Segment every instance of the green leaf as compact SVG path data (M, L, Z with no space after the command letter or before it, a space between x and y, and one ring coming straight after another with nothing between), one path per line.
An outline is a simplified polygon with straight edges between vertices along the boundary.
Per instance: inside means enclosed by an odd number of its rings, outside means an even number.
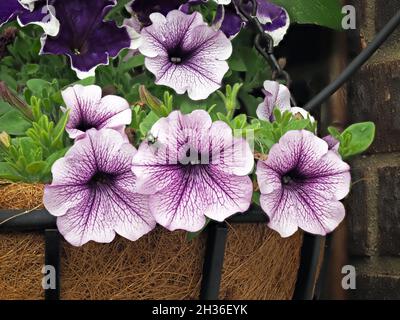
M29 90L30 89L34 94L38 94L41 96L44 89L51 87L51 84L48 82L44 80L40 79L30 79L32 80L28 80L26 84Z
M125 72L132 70L134 68L144 65L144 56L140 54L141 55L137 55L131 58L127 61L122 62L119 68L119 71L124 73Z
M0 162L0 179L12 181L21 181L22 179L22 178L14 168L9 164L5 162Z
M27 173L33 176L40 176L43 170L46 168L47 164L45 161L35 161L37 162L33 162L27 165L26 169Z
M27 74L27 75L31 75L36 74L39 70L39 65L35 64L25 64L23 68L23 72Z
M232 122L234 130L235 129L242 129L246 127L247 123L247 116L244 114L240 114L234 118Z
M91 85L95 84L96 80L96 79L93 75L92 77L88 77L84 79L77 81L70 85L72 85L79 84L85 86ZM69 84L68 86L70 86Z
M342 6L339 0L271 0L271 2L283 7L287 10L292 22L303 24L314 24L338 30L342 30L342 21L343 17L342 10Z
M146 136L151 129L154 124L159 120L159 118L152 110L146 117L140 125L140 131L143 137L147 137Z
M340 140L340 146L339 151L343 158L345 159L355 155L360 154L365 151L370 147L374 140L375 136L375 124L372 122L366 122L354 124L347 128L342 134Z
M6 102L1 100L0 101L0 116L1 116L10 111L14 109Z
M337 128L333 127L328 127L328 131L332 137L333 137L339 140L340 138L341 134L338 130Z
M16 136L24 135L27 130L31 125L31 124L19 111L15 110L11 110L0 117L0 132L4 131L11 135L18 135Z
M260 191L255 191L254 193L253 191L252 202L255 204L259 206L260 206L260 198L261 194Z
M54 129L53 135L53 139L52 146L56 145L63 134L68 121L69 117L70 110L67 110L62 116Z

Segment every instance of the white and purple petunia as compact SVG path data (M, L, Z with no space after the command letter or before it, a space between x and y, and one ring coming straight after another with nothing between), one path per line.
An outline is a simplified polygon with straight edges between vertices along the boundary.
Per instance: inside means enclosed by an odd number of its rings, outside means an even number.
M259 105L256 112L259 119L269 121L273 121L274 119L273 112L275 108L279 109L282 112L291 110L291 95L289 89L285 86L275 81L270 81L268 80L264 82L264 88L263 90L265 97L264 101Z
M75 246L80 246L90 241L109 243L115 238L116 233L130 240L134 241L151 231L156 224L149 210L148 196L136 193L136 178L131 170L131 161L136 149L128 143L124 139L117 131L110 129L95 130L91 129L83 139L76 141L65 157L55 162L52 168L53 179L52 184L45 187L44 196L44 204L46 208L52 215L57 216L57 225L60 232L68 242Z
M122 49L127 48L133 49L139 45L131 38L128 30L124 27L118 27L114 21L104 21L105 17L116 4L116 0L70 0L66 1L62 0L53 0L52 5L60 22L60 30L56 37L47 36L42 38L42 54L49 54L66 55L70 58L72 69L76 71L78 77L82 79L90 76L94 76L97 66L102 65L107 65L109 62L109 58L117 56Z
M170 230L182 229L192 232L199 231L205 225L207 217L213 220L222 221L236 213L244 212L249 208L253 191L252 182L248 174L253 170L254 160L248 141L233 137L232 130L226 123L219 121L213 123L208 113L203 110L197 110L188 115L184 115L179 111L174 111L166 118L161 118L151 129L150 135L155 138L157 143L143 142L133 160L132 170L137 177L138 192L150 195L150 209L158 223Z
M54 7L50 4L48 0L2 0L0 6L0 26L9 21L16 19L21 26L25 26L31 24L35 24L41 26L46 34L54 36L58 34L60 25L58 20L55 16Z
M145 56L145 67L156 76L156 84L171 87L179 94L187 93L192 100L206 99L209 95L221 87L221 83L224 76L229 69L227 59L232 55L232 44L223 32L215 30L204 22L201 14L197 12L189 15L177 10L172 10L165 16L159 13L153 13L150 17L153 24L143 29L141 33L143 43L138 50Z
M329 150L326 142L308 131L301 131L290 131L283 136L278 143L272 147L266 160L258 162L256 174L261 193L260 203L263 209L270 218L269 226L278 232L283 237L288 237L295 233L299 227L309 233L324 235L334 230L345 217L345 208L340 201L349 193L351 180L349 165L344 162L336 152Z
M120 97L112 95L102 96L102 90L99 86L93 85L87 86L75 85L62 91L62 96L66 105L66 110L70 112L66 129L71 139L78 139L83 137L87 131L93 128L99 130L103 128L111 128L123 133L126 125L130 124L132 119L132 112L129 103L124 99Z

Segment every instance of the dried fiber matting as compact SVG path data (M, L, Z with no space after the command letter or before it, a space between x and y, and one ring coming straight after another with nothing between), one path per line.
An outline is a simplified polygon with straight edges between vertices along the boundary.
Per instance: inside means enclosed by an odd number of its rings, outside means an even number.
M110 244L101 244L91 243L79 248L73 247L63 241L61 263L61 299L197 299L199 295L206 236L202 235L193 241L187 241L185 232L170 232L160 227L135 242L118 237ZM256 224L230 225L229 229L220 294L220 299L291 299L295 286L300 260L302 233L297 233L292 238L284 239L264 225ZM44 240L42 235L34 234L0 234L0 299L43 299L43 290L41 286L41 271L44 259ZM10 208L17 209L14 205L5 201L0 187L0 209ZM35 207L39 204L30 198L26 205L19 206L18 210ZM30 195L37 194L33 197L38 200L38 193L23 191ZM15 189L18 194L22 195L20 186ZM8 199L12 199L8 185ZM32 186L36 191L39 186Z

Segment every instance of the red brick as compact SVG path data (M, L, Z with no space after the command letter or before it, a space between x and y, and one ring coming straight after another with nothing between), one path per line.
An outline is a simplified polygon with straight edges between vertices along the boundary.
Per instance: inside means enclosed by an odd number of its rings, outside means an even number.
M349 87L349 118L351 123L365 121L372 121L376 123L377 127L377 133L376 140L369 152L372 153L400 151L400 73L400 58L398 61L384 62L364 66L353 78Z
M381 255L400 255L400 167L390 167L386 168L378 169L379 182L378 209L379 237L378 246L378 250Z

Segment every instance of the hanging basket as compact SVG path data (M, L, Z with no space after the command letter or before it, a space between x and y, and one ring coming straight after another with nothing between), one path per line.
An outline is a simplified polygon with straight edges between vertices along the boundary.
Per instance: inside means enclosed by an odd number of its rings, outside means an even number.
M59 282L61 299L93 300L104 299L198 299L207 282L202 275L207 272L204 258L210 242L205 232L193 241L188 240L185 232L169 232L161 227L133 243L118 236L111 244L98 244L92 242L79 248L71 246L65 241L61 241ZM227 222L227 237L218 298L223 299L292 299L297 285L305 279L300 279L299 268L309 257L301 259L303 239L301 231L284 240L275 232L269 229L265 223L246 223L245 214L239 218ZM35 216L34 222L52 218L43 210L37 211L42 205L43 185L5 184L0 189L2 195L0 202L0 247L0 299L41 299L45 297L42 285L42 268L45 263L46 246L43 231L29 226L23 219ZM308 274L307 278L315 279L315 274ZM18 213L17 208L23 210L21 215L14 217ZM22 220L23 226L17 226ZM44 229L49 227L42 223ZM3 222L11 217L15 218ZM35 211L29 212L33 207Z

